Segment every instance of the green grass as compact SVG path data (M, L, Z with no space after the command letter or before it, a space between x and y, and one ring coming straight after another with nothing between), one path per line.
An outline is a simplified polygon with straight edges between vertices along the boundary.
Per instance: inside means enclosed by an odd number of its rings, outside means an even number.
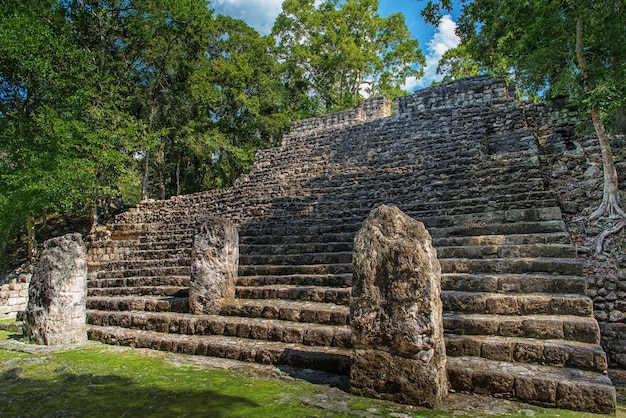
M435 411L353 396L339 390L271 373L264 376L239 369L232 371L195 364L183 356L170 356L164 353L94 344L86 347L44 354L31 354L0 349L0 416L5 417L262 417L339 417L358 416L403 417L451 417L455 412L451 409ZM522 404L515 404L508 410L499 412L497 408L490 414L480 413L481 416L590 417L595 415L550 409L544 409ZM0 341L18 337L9 332L0 331ZM465 411L467 416L476 416L470 408Z
M163 417L239 417L262 416L301 417L315 415L317 408L303 406L297 397L305 388L302 382L285 381L238 375L222 370L213 370L174 365L161 358L142 356L130 350L113 350L106 347L81 349L47 355L30 355L3 352L0 356L0 395L5 401L0 404L0 416L61 416L136 417L140 416Z

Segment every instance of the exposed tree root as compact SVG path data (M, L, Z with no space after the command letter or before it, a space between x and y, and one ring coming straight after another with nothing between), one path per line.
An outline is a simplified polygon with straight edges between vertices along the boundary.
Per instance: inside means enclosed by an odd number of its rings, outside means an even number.
M603 200L601 204L588 218L589 221L594 221L606 216L611 219L618 218L626 219L626 213L620 206L620 204L616 196L616 193L612 193L607 196Z
M597 255L603 251L603 243L605 239L609 236L617 233L626 226L626 219L623 219L617 223L611 228L604 230L599 236L597 241L595 250Z

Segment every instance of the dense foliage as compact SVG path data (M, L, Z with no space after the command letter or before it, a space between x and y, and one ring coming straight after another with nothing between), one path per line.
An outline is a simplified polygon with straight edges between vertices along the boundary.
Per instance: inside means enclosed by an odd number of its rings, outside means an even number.
M327 112L354 107L362 98L362 94L395 97L402 94L402 88L408 76L421 76L425 60L416 40L411 39L403 15L398 13L382 18L378 13L378 0L327 0L316 6L316 0L288 0L283 3L282 10L273 27L273 34L278 38L278 54L283 64L283 75L290 91L292 103L304 114L321 110Z
M91 213L95 224L101 199L121 195L127 204L150 198L159 198L234 185L241 173L250 170L256 149L278 145L291 120L354 106L365 97L360 93L397 95L406 75L415 75L423 59L416 41L410 39L401 14L384 19L377 15L378 0L328 0L315 8L313 1L287 1L274 30L282 41L277 49L275 36L261 36L244 22L213 14L208 0L3 0L0 4L0 257L8 243L26 234L33 250L36 225L50 215ZM286 35L297 28L299 37L310 37L312 41L289 50ZM312 85L311 72L298 71L302 57L314 57L317 82Z

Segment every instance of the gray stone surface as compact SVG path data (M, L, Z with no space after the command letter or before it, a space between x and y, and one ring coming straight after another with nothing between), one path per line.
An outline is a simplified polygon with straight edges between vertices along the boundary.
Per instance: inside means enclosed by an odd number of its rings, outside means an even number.
M85 307L87 290L87 274L86 247L80 234L69 234L64 236L48 240L44 244L29 287L29 300L25 314L24 333L31 341L39 344L54 345L81 343L87 340Z
M353 264L354 268L353 291L351 302L351 319L353 352L351 374L351 388L354 393L406 403L435 407L441 403L448 390L443 329L441 293L441 269L429 235L423 224L412 219L397 208L382 205L370 213L363 226L355 238Z
M189 292L189 311L196 314L215 314L219 313L224 302L234 299L237 274L239 253L238 248L238 233L234 224L226 219L213 217L198 226L193 244L191 264L191 282Z

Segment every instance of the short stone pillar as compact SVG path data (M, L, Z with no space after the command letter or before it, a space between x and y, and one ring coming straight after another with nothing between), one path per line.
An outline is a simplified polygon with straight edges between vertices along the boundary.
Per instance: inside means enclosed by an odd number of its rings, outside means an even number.
M29 298L24 317L24 335L32 342L48 345L56 345L78 343L87 341L86 318L86 303L88 270L86 257L87 251L81 235L77 233L66 235L48 240L44 244L34 271L29 287Z
M422 223L414 220L397 208L383 205L372 211L355 237L353 260L354 273L350 311L353 351L351 358L350 384L353 394L434 408L439 405L448 392L441 298L441 269L429 234Z
M189 292L189 302L190 312L197 314L216 314L220 312L222 306L225 301L234 299L239 257L238 240L238 233L234 224L229 220L217 217L213 217L197 226L193 244L191 266L191 282Z

